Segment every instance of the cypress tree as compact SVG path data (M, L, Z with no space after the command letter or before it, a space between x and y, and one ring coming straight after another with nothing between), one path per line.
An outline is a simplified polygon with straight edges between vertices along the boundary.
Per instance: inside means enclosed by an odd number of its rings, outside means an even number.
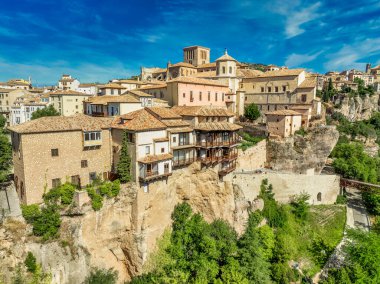
M124 183L131 181L132 176L131 175L131 157L129 156L128 149L128 145L127 134L125 133L122 141L122 145L119 162L117 166L117 173L119 176L120 181Z

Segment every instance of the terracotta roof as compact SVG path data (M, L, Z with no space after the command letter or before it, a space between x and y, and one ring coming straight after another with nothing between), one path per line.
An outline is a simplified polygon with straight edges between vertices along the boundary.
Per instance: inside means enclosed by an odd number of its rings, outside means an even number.
M93 104L99 104L106 105L109 103L140 103L140 100L136 98L132 95L128 94L117 96L119 95L112 95L98 96L89 98L86 102Z
M265 115L270 115L287 116L295 116L297 115L301 116L301 114L295 111L291 110L276 110L278 111L274 111L265 113Z
M40 133L53 132L72 131L76 130L81 131L89 131L105 129L110 128L112 118L107 118L93 117L82 114L77 114L72 116L52 116L44 117L26 122L22 124L9 127L10 130L19 133Z
M316 82L315 78L311 78L310 77L306 78L305 79L300 85L300 86L297 87L299 88L315 88L316 86Z
M191 125L188 122L184 121L181 119L164 119L160 121L165 124L168 127L185 127Z
M104 89L108 88L113 89L124 89L126 88L119 85L120 84L112 83L107 83L107 84L99 86L99 89Z
M94 95L83 93L84 92L79 92L71 90L58 90L56 91L55 91L47 93L45 94L49 94L49 96L61 95L65 95L82 96L92 96Z
M128 79L120 79L112 81L112 83L121 84L125 83L132 84L136 84L140 85L145 83L144 82L136 80Z
M157 98L153 98L153 102L155 103L162 104L168 104L168 101L161 99Z
M163 138L158 138L152 140L155 142L165 142L169 141L169 138L165 137Z
M63 78L58 81L60 82L72 82L75 80L72 78Z
M229 54L228 56L227 50L226 50L223 56L222 56L215 60L218 61L233 61L237 62L237 60L232 57Z
M130 90L123 94L129 93L135 96L140 97L151 97L153 96L149 94L139 90L135 89L134 90Z
M167 86L167 84L165 83L163 83L159 85L143 86L140 88L139 89L139 90L152 89L166 88Z
M170 83L177 82L189 84L212 85L215 86L225 87L228 87L228 85L226 85L215 80L210 80L202 79L194 77L178 77L167 82L168 84Z
M202 78L202 77L205 78L211 78L216 77L216 72L214 69L213 71L199 72L194 75L195 77Z
M119 116L114 119L112 123L113 128L125 129L133 131L144 131L155 130L166 129L166 125L145 109L141 109L136 111Z
M152 73L162 73L167 71L167 69L165 68L151 68L153 69Z
M178 133L191 132L193 131L193 129L189 127L179 127L175 128L172 128L168 129L168 132L174 133Z
M171 109L174 111L178 114L182 116L204 116L233 117L234 113L225 108L219 107L220 108L215 107L205 106L176 106Z
M282 69L278 70L270 71L265 72L258 76L257 77L272 77L289 76L297 76L305 70L303 69ZM257 76L253 76L255 77Z
M169 68L176 67L185 67L192 68L196 68L196 67L189 63L183 62L179 62L175 64L169 66Z
M165 119L181 119L182 117L177 113L171 109L170 108L162 107L147 107L146 109L154 115L155 115L160 118Z
M200 69L205 68L213 68L215 67L216 69L216 62L211 62L213 63L207 63L197 66L196 68Z
M168 160L173 158L174 157L170 154L161 154L159 155L148 155L145 157L141 159L138 159L138 162L145 163L151 163L159 161Z
M237 76L240 77L256 77L263 74L265 73L259 70L249 69L237 69Z
M235 131L242 128L242 126L233 123L225 122L206 122L202 123L200 123L196 126L193 128L197 130L208 131Z
M83 83L79 85L79 88L94 87L98 85L95 83Z

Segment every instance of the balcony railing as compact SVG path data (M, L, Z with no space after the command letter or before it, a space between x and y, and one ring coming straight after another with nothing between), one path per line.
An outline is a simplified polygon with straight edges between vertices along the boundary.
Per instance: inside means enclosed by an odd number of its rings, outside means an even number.
M196 146L201 147L228 147L240 143L240 139L236 138L237 139L222 141L215 140L211 141L197 141Z
M223 156L211 156L213 157L208 157L200 158L201 163L206 165L218 163L222 161L223 161Z
M148 181L161 178L167 176L171 175L172 173L168 170L170 169L165 169L163 173L160 173L156 170L146 171L141 174L140 175L139 177L140 181Z
M184 166L184 165L188 165L192 163L196 162L196 158L188 158L184 159L177 159L179 160L174 159L173 162L173 167Z
M223 168L224 169L219 170L219 175L225 175L229 173L234 171L236 169L236 165L231 165L231 166Z
M223 160L228 161L234 160L237 159L238 155L237 153L230 153L232 154L225 155L223 156Z

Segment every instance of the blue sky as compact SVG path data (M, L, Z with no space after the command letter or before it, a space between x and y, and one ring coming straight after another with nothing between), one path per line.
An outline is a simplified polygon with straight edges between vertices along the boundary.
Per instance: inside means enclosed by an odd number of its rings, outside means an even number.
M182 60L182 48L191 45L203 45L211 48L211 59L214 60L222 54L225 47L238 61L282 65L293 67L303 67L319 72L352 68L364 69L364 63L380 64L380 1L363 0L353 1L330 0L318 1L287 0L259 1L216 1L212 0L192 1L175 0L171 1L113 0L102 1L90 0L40 0L2 0L0 14L0 81L16 78L31 76L34 83L55 83L62 73L68 73L78 78L83 82L104 82L114 78L123 78L139 73L140 66L165 66L169 59L173 64Z

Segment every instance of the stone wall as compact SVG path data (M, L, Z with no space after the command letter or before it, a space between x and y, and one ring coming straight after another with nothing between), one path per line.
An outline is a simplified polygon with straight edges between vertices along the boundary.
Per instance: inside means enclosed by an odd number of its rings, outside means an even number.
M282 203L287 203L291 200L291 196L305 192L310 195L309 203L314 205L323 204L332 204L335 202L340 190L340 180L339 176L333 175L307 175L299 174L277 173L267 172L259 173L235 172L232 179L233 186L240 189L243 193L246 200L252 201L256 199L260 191L261 180L268 179L269 183L273 185L273 191L275 195L275 199ZM318 195L320 192L320 201Z
M253 146L249 148L244 151L240 149L239 148L238 154L237 165L237 169L243 169L248 171L266 167L265 166L267 161L266 151L268 150L266 148L267 142L266 140L262 140L254 146Z
M379 94L375 94L370 97L367 94L364 98L356 97L351 97L351 98L347 95L343 95L339 97L335 100L335 104L339 106L339 108L333 110L341 113L350 121L366 120L370 118L374 112L379 111Z

